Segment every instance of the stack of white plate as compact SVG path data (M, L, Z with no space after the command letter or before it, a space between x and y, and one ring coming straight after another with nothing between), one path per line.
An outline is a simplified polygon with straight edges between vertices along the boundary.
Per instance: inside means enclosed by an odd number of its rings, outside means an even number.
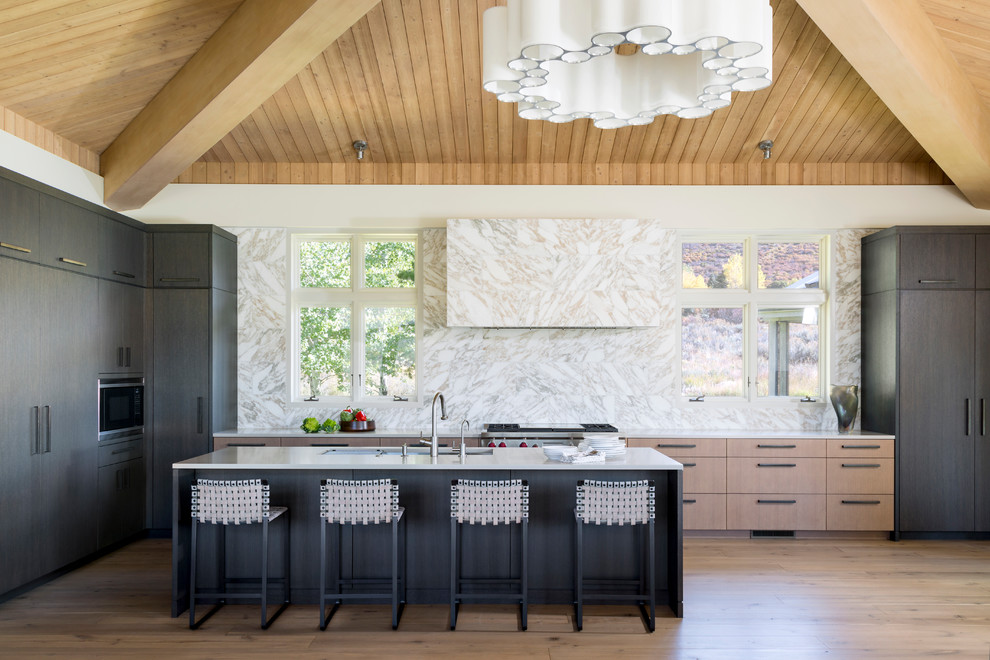
M624 441L613 435L597 435L593 434L585 436L579 448L583 451L593 450L601 454L604 454L606 458L620 457L626 455L626 447Z
M565 456L569 456L577 453L578 452L577 448L571 445L544 445L543 450L545 455L549 460L558 461L564 460Z

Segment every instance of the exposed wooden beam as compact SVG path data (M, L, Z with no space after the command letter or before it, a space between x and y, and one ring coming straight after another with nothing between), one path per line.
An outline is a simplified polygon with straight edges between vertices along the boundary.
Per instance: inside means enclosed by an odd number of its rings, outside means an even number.
M799 4L976 208L990 209L990 115L969 78L950 52L926 13L915 0L798 0Z
M119 211L141 207L300 71L376 4L379 0L246 0L124 130L102 154L101 163L105 186L105 204Z

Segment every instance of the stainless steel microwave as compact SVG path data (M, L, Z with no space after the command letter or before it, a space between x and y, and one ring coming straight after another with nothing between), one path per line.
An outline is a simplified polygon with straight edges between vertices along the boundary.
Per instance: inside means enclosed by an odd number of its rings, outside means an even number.
M99 422L100 438L123 431L143 430L144 422L143 406L144 398L144 377L128 377L126 378L105 378L99 380Z

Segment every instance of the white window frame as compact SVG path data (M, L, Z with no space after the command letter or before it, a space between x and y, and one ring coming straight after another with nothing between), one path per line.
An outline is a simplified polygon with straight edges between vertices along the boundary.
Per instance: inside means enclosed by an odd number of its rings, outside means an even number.
M678 399L680 404L694 406L700 403L730 406L792 407L811 403L824 406L832 365L832 333L833 241L831 232L777 232L720 233L680 232L677 243L677 257L681 266L678 270L677 294L676 366ZM757 396L758 349L757 345L758 313L760 306L801 307L816 306L819 311L819 394L810 402L798 396ZM683 309L702 307L743 307L743 395L736 397L711 397L707 395L699 402L692 395L683 395L683 350L680 319ZM818 289L758 289L758 244L771 242L819 243L820 269ZM683 262L683 247L685 243L743 243L744 285L742 289L684 289L681 277Z
M399 231L363 232L327 230L317 233L300 231L291 233L289 244L289 298L290 374L288 398L290 405L313 407L340 408L350 405L382 407L418 407L421 403L420 349L422 344L422 247L421 232ZM301 395L299 388L301 373L299 358L300 350L300 337L299 310L304 307L322 307L349 307L351 311L351 394L346 396L320 396L317 401L306 401ZM373 307L411 307L415 309L416 326L415 339L415 357L416 391L405 401L396 401L392 398L365 395L363 378L365 373L365 310ZM349 241L351 246L351 286L336 288L300 287L299 249L302 243L312 241ZM413 241L415 245L415 287L369 288L365 286L364 247L367 243L384 241Z

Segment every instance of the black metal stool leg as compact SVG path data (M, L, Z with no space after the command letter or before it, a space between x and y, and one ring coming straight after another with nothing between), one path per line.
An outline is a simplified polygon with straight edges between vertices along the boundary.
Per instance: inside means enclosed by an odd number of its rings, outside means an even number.
M577 518L576 537L575 590L576 591L575 612L576 627L578 631L582 631L583 625L583 522Z
M266 516L262 521L261 573L261 628L266 630L268 626L267 615L268 585L268 573L269 521Z
M190 576L189 599L189 625L190 629L196 628L195 615L196 589L197 539L197 529L198 525L197 521L194 517L191 522L190 543Z
M526 632L528 625L528 522L528 518L523 518L521 525L522 529L521 542L521 629Z
M457 611L456 597L459 577L458 556L457 548L458 546L458 524L456 518L451 517L451 551L450 555L451 559L450 590L450 629L454 630L456 625Z
M392 630L398 629L399 618L398 573L398 527L399 521L393 517L392 524L392 546L391 559L392 581Z

